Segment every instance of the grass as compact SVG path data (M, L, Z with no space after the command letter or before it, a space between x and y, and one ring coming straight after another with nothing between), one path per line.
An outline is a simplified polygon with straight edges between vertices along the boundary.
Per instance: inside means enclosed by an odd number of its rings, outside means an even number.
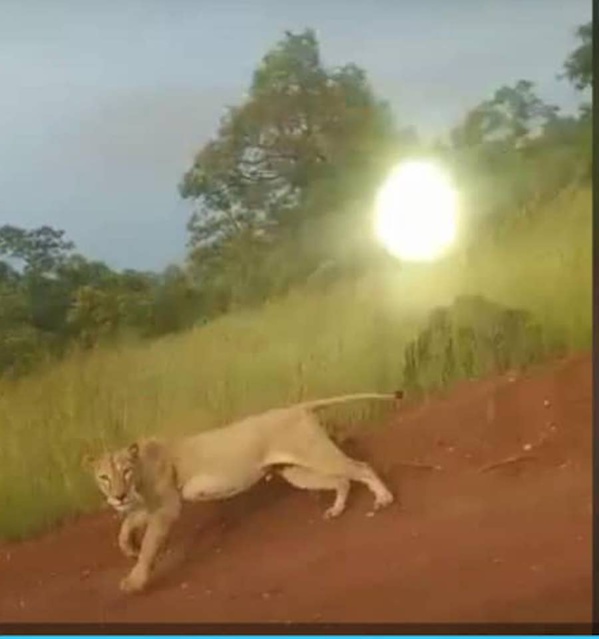
M152 342L100 350L88 355L76 354L56 365L20 381L0 383L0 538L21 538L43 530L65 516L96 508L96 491L79 463L83 453L119 445L145 433L179 434L218 425L239 416L303 398L366 390L391 390L402 386L403 349L425 324L431 307L450 303L458 294L480 294L500 303L533 311L544 330L559 336L570 350L589 349L592 334L591 289L591 194L589 190L566 191L550 207L517 221L467 254L453 257L434 265L392 269L352 282L340 283L327 291L296 291L257 310L232 314L190 332Z

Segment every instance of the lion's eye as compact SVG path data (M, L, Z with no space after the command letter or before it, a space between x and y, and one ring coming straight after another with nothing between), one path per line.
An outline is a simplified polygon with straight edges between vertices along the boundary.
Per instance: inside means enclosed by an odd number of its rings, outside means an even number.
M101 475L99 475L99 480L105 483L109 483L110 481L109 477L107 475L103 474Z

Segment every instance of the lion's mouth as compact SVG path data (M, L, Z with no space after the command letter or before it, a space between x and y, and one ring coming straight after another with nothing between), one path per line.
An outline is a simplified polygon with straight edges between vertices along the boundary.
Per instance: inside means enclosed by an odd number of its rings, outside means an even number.
M109 499L108 501L109 505L115 509L119 513L125 512L131 509L133 505L133 501L131 499L121 500Z

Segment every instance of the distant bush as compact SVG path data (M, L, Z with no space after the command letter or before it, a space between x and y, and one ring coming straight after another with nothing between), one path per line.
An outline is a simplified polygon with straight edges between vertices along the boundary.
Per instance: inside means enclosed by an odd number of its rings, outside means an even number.
M415 391L441 388L454 381L527 366L540 360L549 353L554 353L560 346L544 336L541 326L528 311L506 307L488 300L481 296L459 296L452 305L433 310L425 327L405 349L404 386L407 390Z

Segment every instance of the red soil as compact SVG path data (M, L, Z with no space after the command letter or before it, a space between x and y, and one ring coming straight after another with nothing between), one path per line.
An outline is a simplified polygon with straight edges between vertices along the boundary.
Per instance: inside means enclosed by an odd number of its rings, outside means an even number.
M275 479L229 501L188 506L149 590L138 596L126 596L118 591L118 582L130 566L116 548L117 521L108 511L70 523L43 537L0 547L0 621L39 621L254 622L267 621L508 622L521 621L564 622L590 621L592 601L592 495L591 358L583 355L516 379L509 376L462 384L446 395L414 405L404 405L386 426L358 439L348 450L370 461L398 495L398 504L367 518L372 498L360 485L353 488L347 512L337 520L323 521L321 515L332 496L298 491ZM406 466L414 461L443 467L439 470ZM531 456L509 462L510 457L526 453ZM484 467L503 460L505 464L483 471Z

